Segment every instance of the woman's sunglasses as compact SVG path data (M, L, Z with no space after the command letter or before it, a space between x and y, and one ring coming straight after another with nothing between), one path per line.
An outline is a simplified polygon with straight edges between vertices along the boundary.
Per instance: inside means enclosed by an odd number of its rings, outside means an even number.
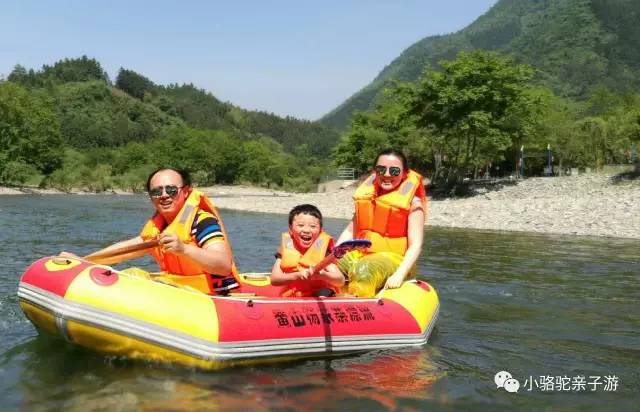
M181 188L175 185L168 185L164 186L159 186L151 188L148 193L149 193L150 197L156 198L160 198L161 197L163 193L163 188L166 193L166 194L171 197L175 197L178 193Z
M388 168L389 172L390 175L396 177L394 176L399 176L403 170L399 167L393 167L393 166ZM387 172L387 167L382 165L376 165L374 169L375 169L376 173L382 176Z

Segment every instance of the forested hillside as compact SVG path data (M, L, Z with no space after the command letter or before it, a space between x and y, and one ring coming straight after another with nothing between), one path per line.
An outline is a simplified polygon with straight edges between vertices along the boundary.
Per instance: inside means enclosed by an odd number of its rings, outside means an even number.
M333 156L337 164L352 167L363 173L370 169L376 153L389 146L403 150L408 156L413 168L428 176L441 193L458 193L468 178L518 176L546 173L562 174L571 168L601 168L607 164L630 164L638 161L638 145L640 141L640 92L615 92L603 85L591 90L585 99L580 101L560 96L534 79L536 72L531 66L517 63L494 52L476 50L472 52L460 52L454 59L442 61L439 70L429 69L415 82L397 82L387 88L372 110L355 113L351 122L334 151Z
M26 182L65 188L85 187L91 190L102 190L112 187L136 188L150 170L161 165L189 167L199 184L243 182L305 190L312 188L326 169L328 154L338 138L337 132L320 124L288 117L284 118L268 113L245 110L217 99L213 95L190 84L161 86L142 75L131 70L121 69L113 83L96 60L84 56L77 59L65 59L39 70L27 69L18 64L5 81L0 81L0 182L20 184Z
M408 48L396 59L383 69L374 81L320 120L325 124L343 130L348 124L354 111L371 109L391 80L416 81L427 67L438 68L440 60L453 60L459 52L480 49L499 52L513 58L516 62L530 65L536 69L533 79L535 83L549 88L560 97L584 101L595 88L604 87L616 93L623 93L639 89L640 81L640 0L500 0L486 13L466 28L453 34L427 37Z
M470 176L541 173L551 159L554 174L570 168L599 168L606 164L637 162L640 135L640 0L501 0L467 28L449 35L427 37L407 49L369 85L317 123L242 109L190 84L158 85L144 75L122 67L115 79L110 79L97 61L89 58L66 59L34 71L17 65L6 80L0 80L0 184L30 183L63 188L80 187L98 191L114 187L139 189L147 173L161 164L191 169L198 184L245 183L308 191L335 165L354 167L359 173L367 171L376 152L391 145L406 151L414 167L447 191L454 190Z
M215 96L191 84L162 86L156 85L145 77L130 70L120 69L115 86L133 96L152 104L168 114L179 117L192 127L200 129L221 130L233 133L242 138L251 138L263 135L272 138L291 151L301 145L306 145L311 154L319 156L326 156L337 141L338 133L333 130L318 123L287 117L283 118L270 113L244 110L229 103L219 101Z

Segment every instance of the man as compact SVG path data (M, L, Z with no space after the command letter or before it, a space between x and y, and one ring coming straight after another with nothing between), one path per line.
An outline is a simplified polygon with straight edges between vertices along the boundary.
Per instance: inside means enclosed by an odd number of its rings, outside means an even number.
M186 171L170 168L161 168L148 175L146 188L156 212L147 222L138 236L112 245L95 253L97 254L124 247L137 245L149 240L158 239L159 245L151 249L115 256L102 260L101 263L112 264L140 256L147 252L153 256L163 272L166 272L172 281L194 287L207 293L224 293L238 286L230 245L220 215L211 201L202 193L192 188L189 175Z

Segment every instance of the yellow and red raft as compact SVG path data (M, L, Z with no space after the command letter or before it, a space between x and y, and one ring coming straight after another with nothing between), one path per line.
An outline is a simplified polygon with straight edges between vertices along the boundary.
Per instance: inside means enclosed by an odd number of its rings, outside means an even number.
M438 317L439 303L436 291L424 281L407 281L400 289L386 290L375 298L334 297L330 298L280 298L278 288L271 286L267 275L243 274L241 292L228 296L210 296L187 287L178 287L79 259L48 257L34 262L22 276L18 290L20 304L25 314L39 330L61 336L67 341L102 353L136 359L175 363L202 368L213 369L236 364L260 363L299 358L337 355L376 349L425 345Z

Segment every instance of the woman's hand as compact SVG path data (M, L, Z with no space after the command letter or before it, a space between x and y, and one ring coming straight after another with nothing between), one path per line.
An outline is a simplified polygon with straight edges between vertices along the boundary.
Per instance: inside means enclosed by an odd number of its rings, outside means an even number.
M173 233L162 233L159 237L159 243L163 250L163 251L181 255L185 253L185 245L177 235Z
M385 284L384 288L387 289L392 289L399 288L402 284L404 280L404 275L401 273L395 272L393 275L388 278Z

